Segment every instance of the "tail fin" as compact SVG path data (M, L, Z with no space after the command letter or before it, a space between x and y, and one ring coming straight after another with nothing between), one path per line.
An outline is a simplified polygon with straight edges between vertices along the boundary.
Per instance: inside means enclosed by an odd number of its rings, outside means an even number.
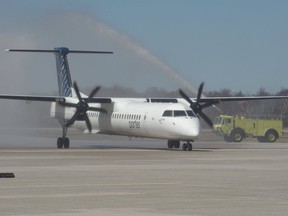
M89 51L71 50L67 49L69 48L61 47L57 47L59 48L54 48L54 50L41 50L21 49L8 49L4 51L17 52L31 52L50 53L54 53L56 58L56 64L57 74L58 84L59 96L71 97L72 95L72 82L69 68L67 55L70 53L87 54L113 54L113 52L105 51Z
M54 53L56 58L56 62L57 74L58 84L59 96L63 96L70 97L72 96L72 92L71 88L72 86L72 82L69 67L67 56L68 52L69 54L69 49L67 48L62 47L60 48L54 48L55 52Z

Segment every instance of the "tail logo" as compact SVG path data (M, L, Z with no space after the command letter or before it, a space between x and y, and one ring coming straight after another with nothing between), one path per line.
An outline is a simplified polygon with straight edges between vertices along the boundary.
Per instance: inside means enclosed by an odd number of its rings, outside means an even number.
M58 85L59 91L59 95L62 96L71 97L72 95L71 86L72 88L72 82L69 67L67 57L68 52L69 54L69 49L65 48L56 48L54 49L60 52L55 52L56 61L57 69Z

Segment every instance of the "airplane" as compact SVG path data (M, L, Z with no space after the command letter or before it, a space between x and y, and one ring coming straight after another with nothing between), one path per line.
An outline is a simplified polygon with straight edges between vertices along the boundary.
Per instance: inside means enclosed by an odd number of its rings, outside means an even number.
M151 138L167 140L167 147L170 149L179 149L182 141L182 150L189 151L193 150L192 142L198 139L201 129L199 118L202 118L211 128L213 124L209 118L202 110L221 102L232 101L263 100L278 99L287 99L288 96L270 96L248 97L202 97L204 83L200 84L196 98L190 98L183 90L179 89L180 98L123 98L101 97L94 97L100 89L100 86L95 87L89 95L81 93L76 81L72 82L67 56L69 53L88 54L113 54L113 52L107 51L92 51L70 50L65 47L57 47L51 50L29 49L7 49L6 52L25 52L48 53L54 53L56 58L56 64L59 96L16 95L1 94L0 99L51 102L50 116L58 120L62 128L62 136L57 138L57 148L61 149L70 147L70 141L67 135L68 128L73 127L85 133L116 135L132 137Z

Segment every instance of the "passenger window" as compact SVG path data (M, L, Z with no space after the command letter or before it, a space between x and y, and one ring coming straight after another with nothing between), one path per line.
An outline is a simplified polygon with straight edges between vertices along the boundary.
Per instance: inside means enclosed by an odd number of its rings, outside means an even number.
M164 111L164 112L162 116L165 117L172 117L172 110L168 110Z
M183 110L175 110L174 113L174 117L180 117L187 116L185 111Z

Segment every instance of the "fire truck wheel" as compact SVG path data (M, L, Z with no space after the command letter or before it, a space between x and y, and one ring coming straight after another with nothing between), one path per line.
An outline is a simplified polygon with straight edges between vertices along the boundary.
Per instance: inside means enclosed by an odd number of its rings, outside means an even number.
M268 143L269 142L275 142L277 140L278 136L277 132L275 130L271 129L269 130L265 133L265 137Z
M237 128L233 130L231 134L231 135L233 142L240 142L242 141L244 137L244 133L243 130L242 130L238 128Z

